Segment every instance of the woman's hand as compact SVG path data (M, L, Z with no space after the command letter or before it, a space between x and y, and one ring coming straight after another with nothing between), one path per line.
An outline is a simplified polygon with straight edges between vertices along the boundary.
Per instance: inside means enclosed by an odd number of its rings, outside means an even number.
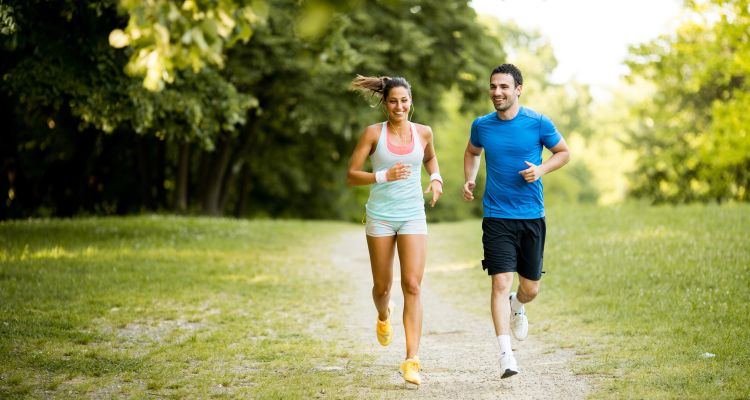
M432 180L427 188L424 193L426 194L432 191L433 195L430 204L431 207L434 207L437 202L442 194L443 193L442 188L442 183L437 180Z
M395 164L395 165L388 169L386 173L387 181L392 181L406 179L410 176L411 172L411 165L405 164L399 162Z

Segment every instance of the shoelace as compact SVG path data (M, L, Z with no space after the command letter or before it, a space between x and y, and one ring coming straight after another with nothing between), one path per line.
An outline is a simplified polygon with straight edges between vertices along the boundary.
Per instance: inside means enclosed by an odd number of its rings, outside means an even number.
M406 365L405 369L416 369L417 372L421 370L421 366L419 362L420 361L412 360L406 360Z

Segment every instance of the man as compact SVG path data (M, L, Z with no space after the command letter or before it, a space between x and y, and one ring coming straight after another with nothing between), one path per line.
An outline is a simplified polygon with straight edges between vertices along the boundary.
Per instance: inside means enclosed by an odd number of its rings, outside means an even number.
M524 340L528 333L528 322L523 305L536 297L539 290L546 230L541 176L558 169L568 162L570 155L566 142L548 118L519 104L523 82L521 71L512 64L502 64L491 72L489 93L496 111L474 120L464 157L465 184L463 190L465 200L470 201L474 199L475 180L479 169L481 152L486 150L486 187L483 200L483 236L484 258L482 264L492 278L491 311L495 330L500 346L500 362L503 379L512 376L519 372L511 347L510 330L517 340ZM511 293L514 271L520 276L517 292ZM554 154L542 164L543 145Z

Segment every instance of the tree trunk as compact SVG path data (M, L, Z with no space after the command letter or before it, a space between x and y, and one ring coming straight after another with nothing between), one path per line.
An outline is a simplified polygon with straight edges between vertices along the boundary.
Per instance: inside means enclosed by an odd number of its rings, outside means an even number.
M178 162L175 179L174 211L183 214L187 211L188 197L188 187L190 152L190 143L186 142L181 142L179 146Z
M239 171L241 170L245 160L240 159L232 163L232 167L227 170L225 174L224 179L220 193L219 201L220 207L222 210L226 209L227 204L229 196L229 190L235 182L235 179ZM232 158L236 160L237 156L234 156Z
M236 218L241 218L247 215L247 210L248 194L250 190L245 183L248 181L250 176L249 171L247 164L244 164L241 168L241 172L239 180L240 184L238 188L239 194L237 202L235 205L235 211L234 213Z
M151 193L151 177L148 159L148 147L145 142L145 138L139 135L136 139L136 146L135 150L140 181L141 205L141 209L153 210L153 205Z
M156 140L156 151L155 164L153 169L156 200L156 207L159 209L166 209L168 205L166 188L164 184L166 175L166 142L163 140Z
M246 164L246 159L242 159L250 152L251 147L257 139L256 130L258 126L258 118L251 118L250 121L241 132L241 136L238 139L233 153L231 157L231 163L232 167L226 172L224 181L222 187L220 198L220 206L222 210L226 209L230 188L235 184L237 176L243 169L247 171ZM239 197L245 199L244 193L242 188L236 188L241 193ZM245 180L239 179L240 186Z
M213 161L209 166L208 177L206 184L203 206L204 213L208 215L220 215L223 211L220 206L220 196L225 173L226 173L232 151L232 142L223 138L218 144L216 157L212 157Z

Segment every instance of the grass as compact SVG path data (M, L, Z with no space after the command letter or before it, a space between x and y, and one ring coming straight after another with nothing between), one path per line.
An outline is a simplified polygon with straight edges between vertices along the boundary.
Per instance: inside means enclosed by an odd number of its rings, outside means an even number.
M378 372L362 368L370 359L338 344L316 338L315 330L342 331L344 321L336 320L343 298L328 295L334 290L346 294L347 282L329 266L328 244L341 229L356 229L350 224L292 221L246 221L152 216L121 218L0 222L0 398L144 398L378 398ZM529 307L532 330L547 332L559 346L576 350L579 358L577 372L595 378L594 398L744 398L750 393L750 290L749 206L640 207L629 205L611 208L571 207L548 209L548 235L542 293ZM481 269L481 226L478 220L430 225L427 279L430 285L461 306L488 319L489 280Z
M11 222L0 223L0 398L50 397L63 398L99 397L232 398L288 398L340 397L348 384L362 380L357 369L343 368L350 362L364 362L364 357L315 338L314 329L336 328L340 322L330 319L339 305L336 297L327 295L331 287L344 287L344 281L326 267L325 241L341 224L292 221L243 221L198 218L136 217L120 218Z
M548 209L548 230L542 291L537 301L529 305L531 328L551 332L561 346L575 349L581 361L578 372L595 377L596 390L592 398L744 398L750 394L750 299L750 257L750 205L662 207L627 206L610 208L572 207ZM481 267L481 225L479 221L431 225L428 267L430 283L437 289L470 310L488 318L489 281Z

